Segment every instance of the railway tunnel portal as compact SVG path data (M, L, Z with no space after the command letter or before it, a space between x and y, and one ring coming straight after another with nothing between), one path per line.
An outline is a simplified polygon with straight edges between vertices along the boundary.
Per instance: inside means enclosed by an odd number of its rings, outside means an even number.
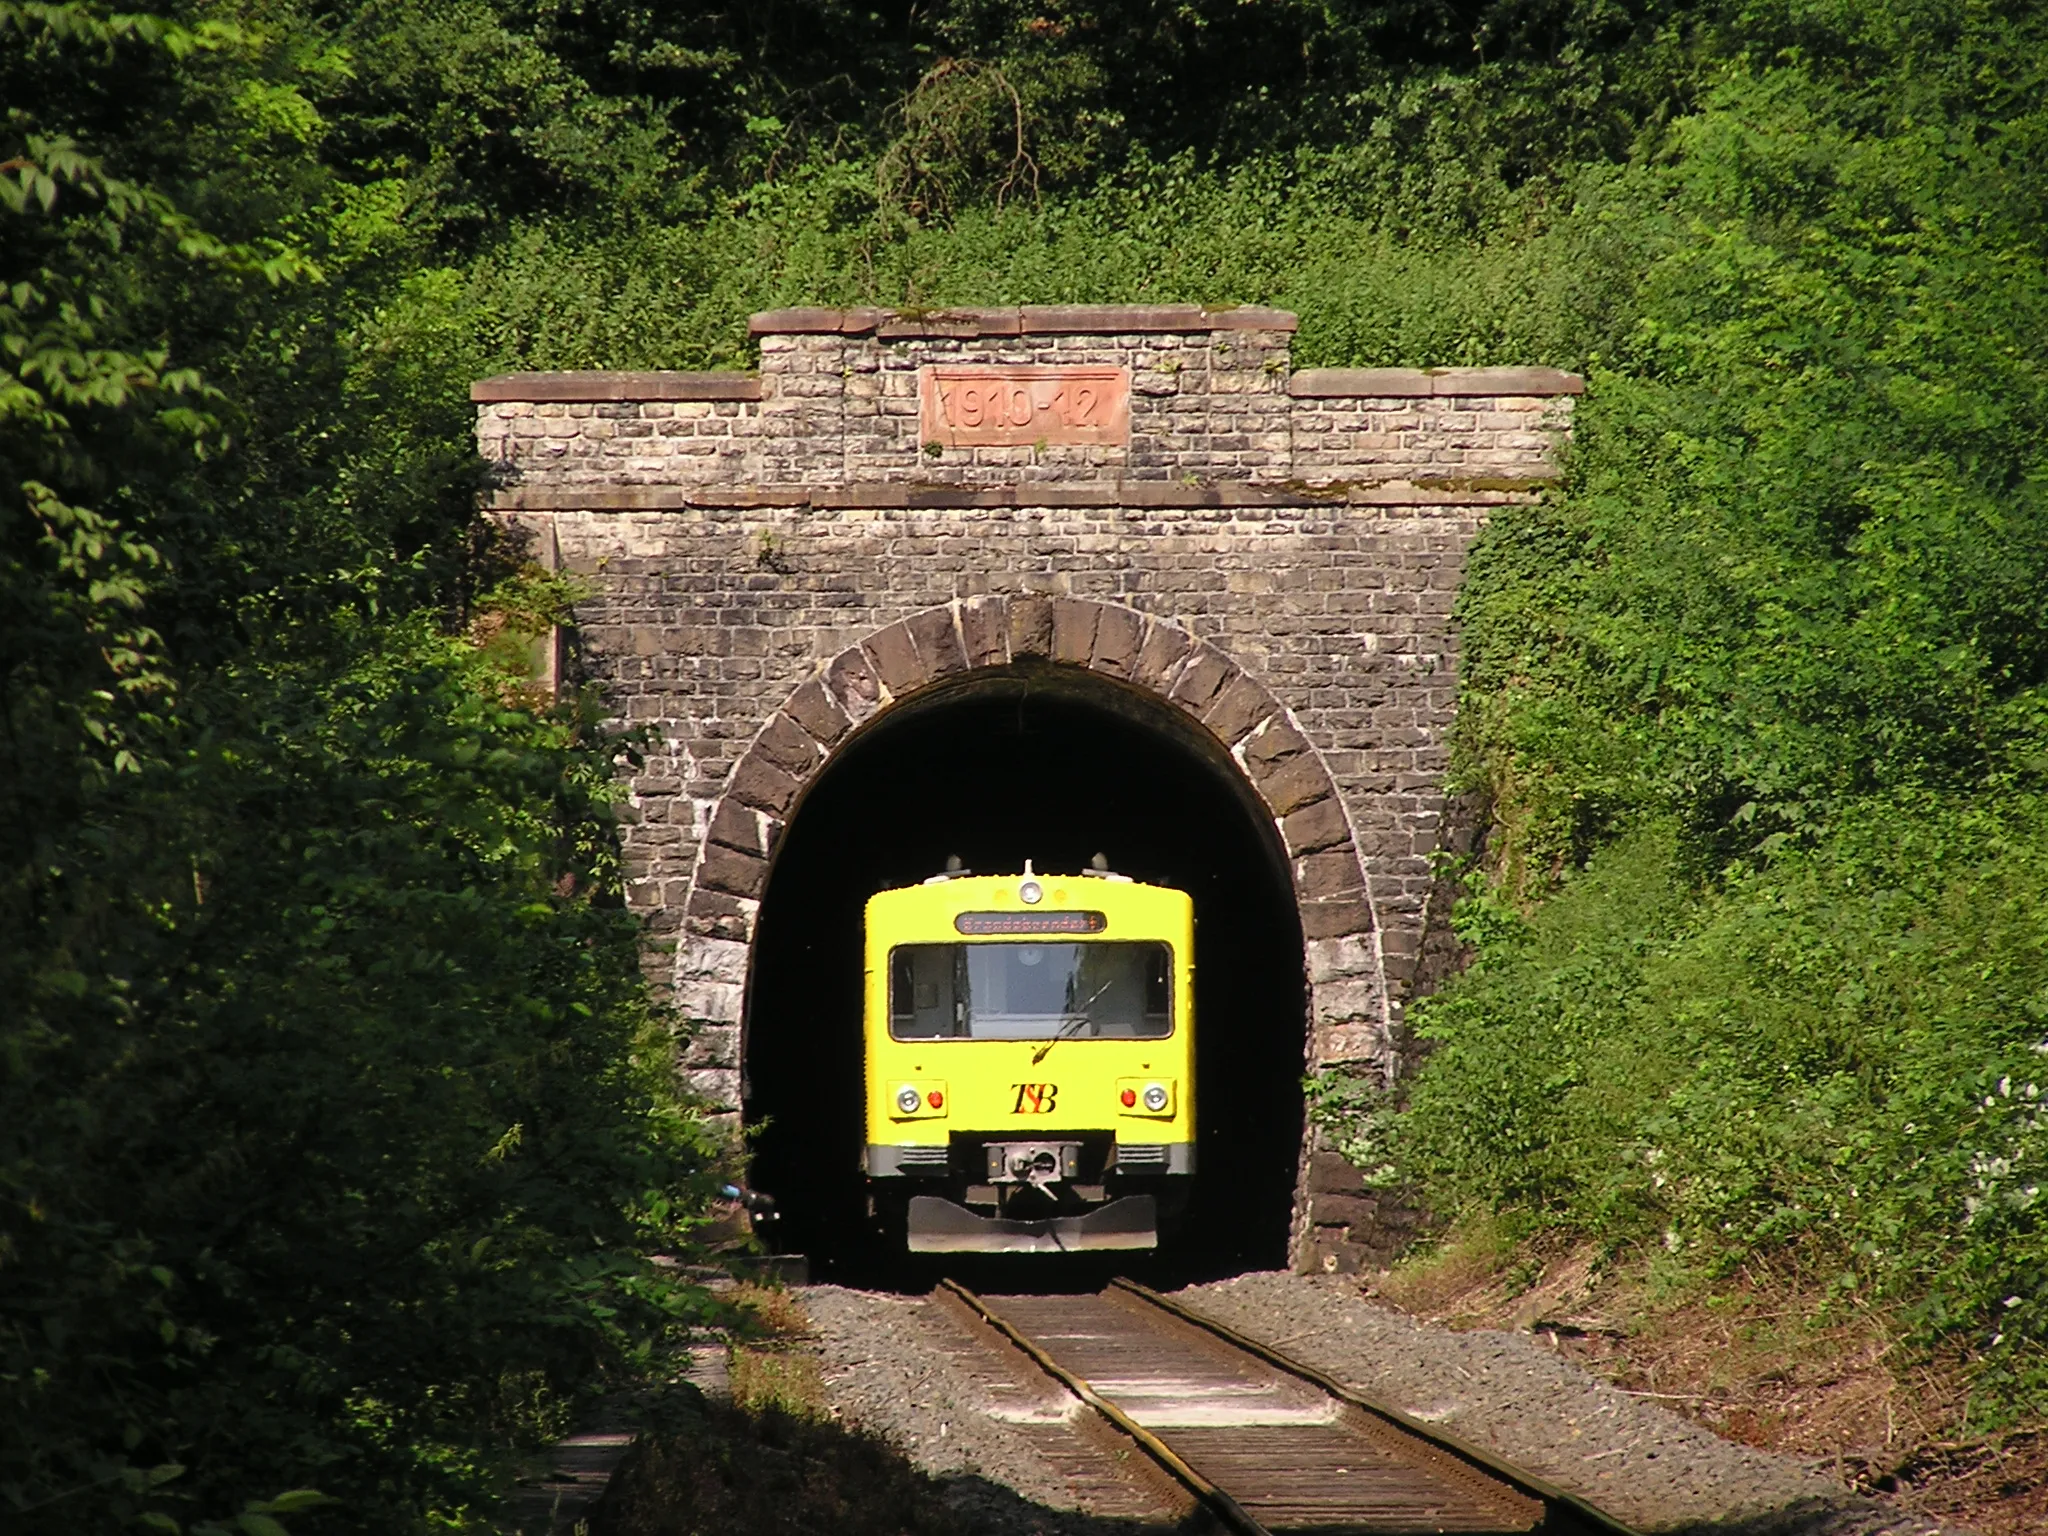
M680 1069L721 1115L762 1125L755 1166L763 1188L803 1188L793 1218L824 1221L830 1180L803 1174L830 1144L838 1080L858 1081L857 926L864 897L962 858L974 868L1079 868L1097 851L1126 872L1190 889L1198 905L1198 1083L1229 1087L1228 1108L1204 1115L1203 1174L1230 1167L1245 1261L1343 1269L1383 1258L1406 1232L1302 1121L1300 1073L1346 1063L1391 1081L1404 1061L1403 1007L1438 974L1451 949L1432 857L1466 835L1442 784L1457 657L1451 609L1466 550L1492 508L1533 496L1549 478L1579 380L1551 369L1291 370L1292 315L1270 309L1119 306L932 312L793 310L757 316L758 373L520 374L477 383L479 447L495 468L494 512L587 589L554 664L595 684L654 744L631 776L624 834L629 900L646 921L649 971L689 1024Z

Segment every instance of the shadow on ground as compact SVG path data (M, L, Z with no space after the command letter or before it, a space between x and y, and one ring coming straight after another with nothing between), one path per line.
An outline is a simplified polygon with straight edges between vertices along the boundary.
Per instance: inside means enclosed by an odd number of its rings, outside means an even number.
M1204 1515L1172 1527L1093 1517L1032 1502L999 1484L977 1476L929 1477L887 1443L827 1421L737 1407L687 1391L677 1394L655 1413L587 1522L591 1536L1170 1536L1188 1536L1217 1529ZM1658 1528L1653 1536L1893 1536L1938 1527L1933 1521L1901 1522L1900 1511L1855 1498L1798 1505L1730 1520ZM1562 1510L1551 1529L1563 1536L1600 1529Z
M920 1472L885 1442L831 1423L772 1410L755 1412L688 1393L665 1404L616 1474L588 1524L594 1536L1130 1536L1179 1529L1100 1519L1034 1504L999 1484L974 1476L935 1478Z

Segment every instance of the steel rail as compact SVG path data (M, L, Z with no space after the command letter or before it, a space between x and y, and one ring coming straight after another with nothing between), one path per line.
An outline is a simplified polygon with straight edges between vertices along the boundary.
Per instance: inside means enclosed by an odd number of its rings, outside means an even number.
M1569 1511L1591 1531L1607 1536L1641 1536L1638 1532L1584 1500L1498 1458L1450 1433L1424 1424L1391 1407L1366 1396L1333 1377L1129 1279L1120 1277L1111 1280L1111 1288L1125 1291L1171 1315L1310 1384L1400 1432L1423 1441L1551 1507Z
M1273 1536L1269 1529L1246 1512L1232 1497L1195 1470L1160 1439L1094 1390L1090 1383L1059 1365L1042 1347L988 1307L976 1294L949 1278L939 1280L939 1288L954 1296L1121 1433L1136 1443L1177 1482L1189 1490L1202 1505L1239 1536Z

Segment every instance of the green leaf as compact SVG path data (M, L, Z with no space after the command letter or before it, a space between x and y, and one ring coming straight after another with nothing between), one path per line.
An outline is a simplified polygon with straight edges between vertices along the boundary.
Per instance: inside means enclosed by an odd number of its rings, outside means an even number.
M258 1512L273 1514L289 1514L335 1502L327 1495L315 1489L295 1489L279 1494L258 1506L251 1507Z

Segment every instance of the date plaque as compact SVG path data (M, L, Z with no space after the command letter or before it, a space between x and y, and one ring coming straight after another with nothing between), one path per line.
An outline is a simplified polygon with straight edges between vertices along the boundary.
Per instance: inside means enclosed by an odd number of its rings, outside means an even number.
M1122 446L1128 444L1130 373L1124 366L1059 366L930 365L920 369L921 440L947 447L1052 445L1061 444Z

